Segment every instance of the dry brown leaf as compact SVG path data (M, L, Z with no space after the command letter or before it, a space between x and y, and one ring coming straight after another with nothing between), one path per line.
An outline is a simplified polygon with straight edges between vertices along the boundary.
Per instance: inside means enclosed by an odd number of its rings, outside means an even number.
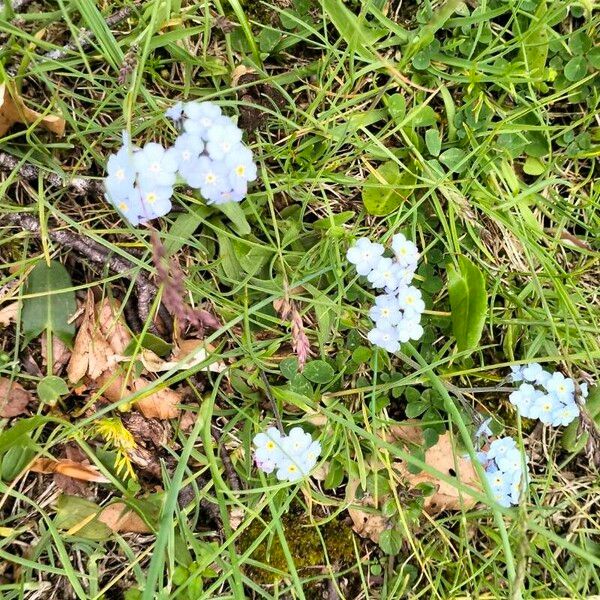
M389 520L377 511L377 504L375 500L372 496L368 495L363 496L360 500L356 500L356 492L359 486L359 479L351 479L346 487L346 500L354 505L348 508L348 512L353 522L353 530L362 537L368 537L377 544L382 532L389 528ZM364 511L356 507L357 505L367 507L371 507L376 511L372 513Z
M205 361L206 359L215 349L212 345L208 344L201 340L193 339L183 339L178 341L169 361L163 360L152 351L145 349L140 353L139 358L147 371L153 373L167 371L172 369L179 370L185 370L193 367ZM227 368L224 362L216 360L201 369L201 371L221 372ZM121 357L121 360L131 360L131 357Z
M65 128L65 120L61 117L54 115L49 115L43 116L39 113L27 107L21 97L14 92L10 93L6 84L0 84L0 138L16 123L30 124L38 121L46 129L59 136L63 136Z
M145 522L136 512L131 509L123 502L116 502L104 508L98 517L98 520L105 524L113 531L119 533L149 533L151 530Z
M424 508L429 514L434 515L446 510L467 510L476 505L476 499L467 493L462 492L453 485L439 479L433 475L423 471L415 475L409 472L404 463L395 465L408 482L410 489L422 483L428 483L436 486L436 491L432 495L425 497ZM425 451L425 462L432 467L441 472L456 477L462 484L480 492L481 487L477 473L470 458L457 456L451 441L450 432L446 433L439 437L437 444Z
M41 457L32 462L29 468L32 472L47 474L58 474L84 481L103 483L108 483L111 481L98 471L97 467L66 459L50 459Z
M414 444L420 446L423 444L423 432L420 420L414 419L409 419L400 424L395 424L390 427L383 437L387 442L392 443L400 441L406 444Z
M176 406L182 402L182 398L179 393L169 388L165 388L152 392L151 394L136 401L136 406L145 418L169 419L178 417L180 413L180 409ZM133 382L137 392L142 390L150 384L141 378Z
M18 314L19 306L19 302L15 301L3 307L0 311L0 325L6 327L12 322L16 321Z
M238 83L240 78L245 75L250 74L256 73L255 69L243 65L239 65L235 67L231 75L231 87L236 87Z
M52 372L56 375L60 373L65 366L69 363L71 356L71 350L56 336L52 336L52 351L53 365ZM47 345L46 334L44 333L41 337L41 349L43 360L43 364L47 365Z
M73 352L67 370L68 379L73 383L79 381L87 375L93 381L98 380L103 373L116 365L131 339L130 335L126 327L122 322L118 304L115 300L103 299L95 305L92 291L88 290L84 308L84 313L82 322L76 336Z
M32 398L31 394L18 383L0 376L0 417L5 418L15 417L25 412L29 403Z

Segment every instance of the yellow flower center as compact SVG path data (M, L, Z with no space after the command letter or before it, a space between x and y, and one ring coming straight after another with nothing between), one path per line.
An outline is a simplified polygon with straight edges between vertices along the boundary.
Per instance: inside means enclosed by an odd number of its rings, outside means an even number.
M154 204L155 203L157 199L157 195L153 192L149 192L146 197L146 201L150 204Z
M116 178L119 180L123 180L125 176L125 173L123 169L119 169L115 174Z
M244 165L238 165L240 166L236 167L235 172L237 175L241 177L245 175L245 170L246 170Z
M119 205L118 204L120 210L124 212L128 210L128 207L126 203L124 202L120 202Z
M207 173L205 177L205 181L206 183L211 184L215 182L216 180L216 178L214 174L212 173Z

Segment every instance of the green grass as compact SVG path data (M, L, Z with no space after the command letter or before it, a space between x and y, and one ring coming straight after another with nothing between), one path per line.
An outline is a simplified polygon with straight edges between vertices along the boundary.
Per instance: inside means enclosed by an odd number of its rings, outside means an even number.
M239 115L259 168L259 177L241 206L244 218L214 208L180 188L175 197L176 211L153 223L170 255L181 263L190 302L211 308L224 325L207 337L229 369L220 375L202 370L206 362L184 371L173 369L153 378L152 386L184 390L186 408L199 416L189 431L172 422L164 448L148 447L160 467L160 479L136 466L137 482L114 473L114 448L97 437L93 424L106 416L117 417L140 393L105 405L98 401L103 390L69 391L54 408L32 401L30 418L4 419L0 442L0 558L6 563L0 579L1 598L179 598L587 598L600 593L597 472L585 450L563 439L563 428L535 429L512 412L504 382L509 365L534 359L573 377L599 380L598 240L600 188L595 181L600 147L597 40L598 16L587 1L487 0L475 11L470 3L385 2L188 2L149 0L112 30L105 18L131 2L62 1L33 3L27 12L0 22L0 76L11 80L33 109L64 115L68 133L59 140L34 125L11 129L0 141L0 150L49 174L100 179L124 129L139 146L149 140L171 144L178 133L162 114L177 99L217 100L227 114ZM0 187L0 305L28 298L24 284L31 267L51 258L65 264L80 300L88 289L125 301L136 292L130 282L52 240L47 232L58 228L78 232L132 262L134 272L154 276L149 229L130 227L99 194L76 197L71 191L5 172ZM487 489L476 492L383 437L391 422L404 421L407 402L414 392L434 402L424 427L451 430L460 453L473 453L474 411L495 416L497 430L519 438L530 459L531 484L519 508L503 509L488 501ZM387 241L401 231L423 251L418 274L427 304L424 338L394 355L378 352L366 341L372 292L346 262L346 250L358 235ZM89 529L61 527L55 511L60 490L52 476L29 473L25 467L35 456L64 456L65 443L75 444L112 482L87 488L93 502L124 501L146 519L153 533L92 535ZM324 445L317 475L297 485L282 484L252 467L251 437L275 421L268 397L274 397L286 429L303 424ZM467 257L484 276L488 299L483 332L475 348L458 352L448 299L447 264L459 266L459 257ZM389 495L384 509L400 542L391 556L368 539L331 535L348 524L346 484L357 481L374 496ZM392 467L399 458L436 475L478 500L476 507L429 517L421 512L418 493L407 491ZM280 319L272 302L292 299L303 318L314 360L328 360L336 376L325 385L285 377L282 361L292 356L290 324ZM0 374L31 390L50 369L43 361L39 337L25 344L19 319L1 330ZM390 160L402 174L399 206L385 216L368 215L361 198L378 168ZM74 50L58 62L41 56L75 39L83 26L95 34L91 50ZM43 224L40 238L8 225L3 215L19 211L35 215ZM236 491L221 458L224 447L243 486ZM116 82L126 55L136 64L123 86ZM251 68L255 79L231 83L235 68ZM218 16L237 24L224 34ZM220 443L213 438L211 425L221 432ZM430 142L438 131L441 149ZM207 508L221 516L220 528Z

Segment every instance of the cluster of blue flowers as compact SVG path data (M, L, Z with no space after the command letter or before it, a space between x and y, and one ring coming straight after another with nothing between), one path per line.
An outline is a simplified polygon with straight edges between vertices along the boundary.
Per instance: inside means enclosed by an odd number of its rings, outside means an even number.
M315 465L321 452L321 444L317 441L313 441L311 435L303 431L302 427L295 427L291 429L288 435L282 435L275 427L270 427L263 433L259 433L254 437L253 442L256 447L254 454L254 459L258 468L268 474L276 471L277 480L294 482L307 475Z
M478 452L478 458L484 466L487 479L492 490L494 500L504 507L508 507L519 503L522 490L527 481L526 459L523 455L512 437L503 437L492 442L487 452Z
M358 274L366 277L374 288L383 289L385 293L375 297L375 304L369 313L376 326L368 332L368 340L391 353L398 351L401 343L411 340L417 340L424 334L420 322L425 306L420 290L411 284L416 271L419 255L416 245L401 234L393 235L391 247L394 253L393 257L384 256L384 245L372 242L366 238L361 238L347 251L347 258L356 268Z
M230 202L239 202L247 195L248 183L256 179L257 171L251 150L242 143L242 132L230 118L222 114L218 106L209 102L189 102L177 104L166 111L166 116L174 120L183 130L171 148L167 149L155 142L148 143L142 148L132 146L127 134L123 134L123 145L119 151L108 158L105 182L107 199L134 225L165 215L171 210L171 199L176 183L182 182L199 191L209 204L224 204Z
M528 418L541 420L545 424L555 426L566 426L579 416L580 411L575 399L575 382L558 371L551 373L545 370L537 363L532 363L525 366L511 367L511 379L515 382L522 382L518 389L510 394L509 399L512 404L516 406L521 416ZM588 388L586 383L582 383L579 387L583 401L588 395Z

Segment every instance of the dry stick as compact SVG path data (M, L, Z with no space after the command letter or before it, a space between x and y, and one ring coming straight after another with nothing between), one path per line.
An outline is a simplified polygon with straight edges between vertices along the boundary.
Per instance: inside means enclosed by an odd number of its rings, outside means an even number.
M65 187L75 194L80 196L94 193L97 194L103 194L103 186L100 181L84 178L63 179L61 176L55 173L46 173L42 171L42 176L51 186L60 188ZM0 152L0 170L5 171L14 171L18 169L18 174L21 179L29 181L37 180L41 170L32 165L25 164L20 166L20 161L12 155Z
M140 273L129 273L134 266L129 260L113 254L109 255L108 251L100 244L88 238L67 230L51 230L47 233L53 241L73 249L93 262L108 266L111 271L122 275L133 281L137 291L138 313L142 323L149 321L151 330L155 328L150 317L150 308L158 292L158 288ZM40 230L39 221L33 216L20 213L9 213L3 217L12 224L39 236ZM159 306L161 316L168 330L172 331L172 322L169 314Z
M72 52L78 51L79 49L86 50L90 48L96 36L92 31L82 29L76 41L70 42L61 48L47 52L42 57L50 60L61 60L65 58ZM141 4L142 0L137 0L130 6L125 7L108 16L105 21L109 29L128 18L136 7Z
M222 441L221 433L216 426L211 424L211 429L212 435L217 442L219 448L219 452L230 487L232 491L239 491L242 487L238 476L234 468L230 457Z

